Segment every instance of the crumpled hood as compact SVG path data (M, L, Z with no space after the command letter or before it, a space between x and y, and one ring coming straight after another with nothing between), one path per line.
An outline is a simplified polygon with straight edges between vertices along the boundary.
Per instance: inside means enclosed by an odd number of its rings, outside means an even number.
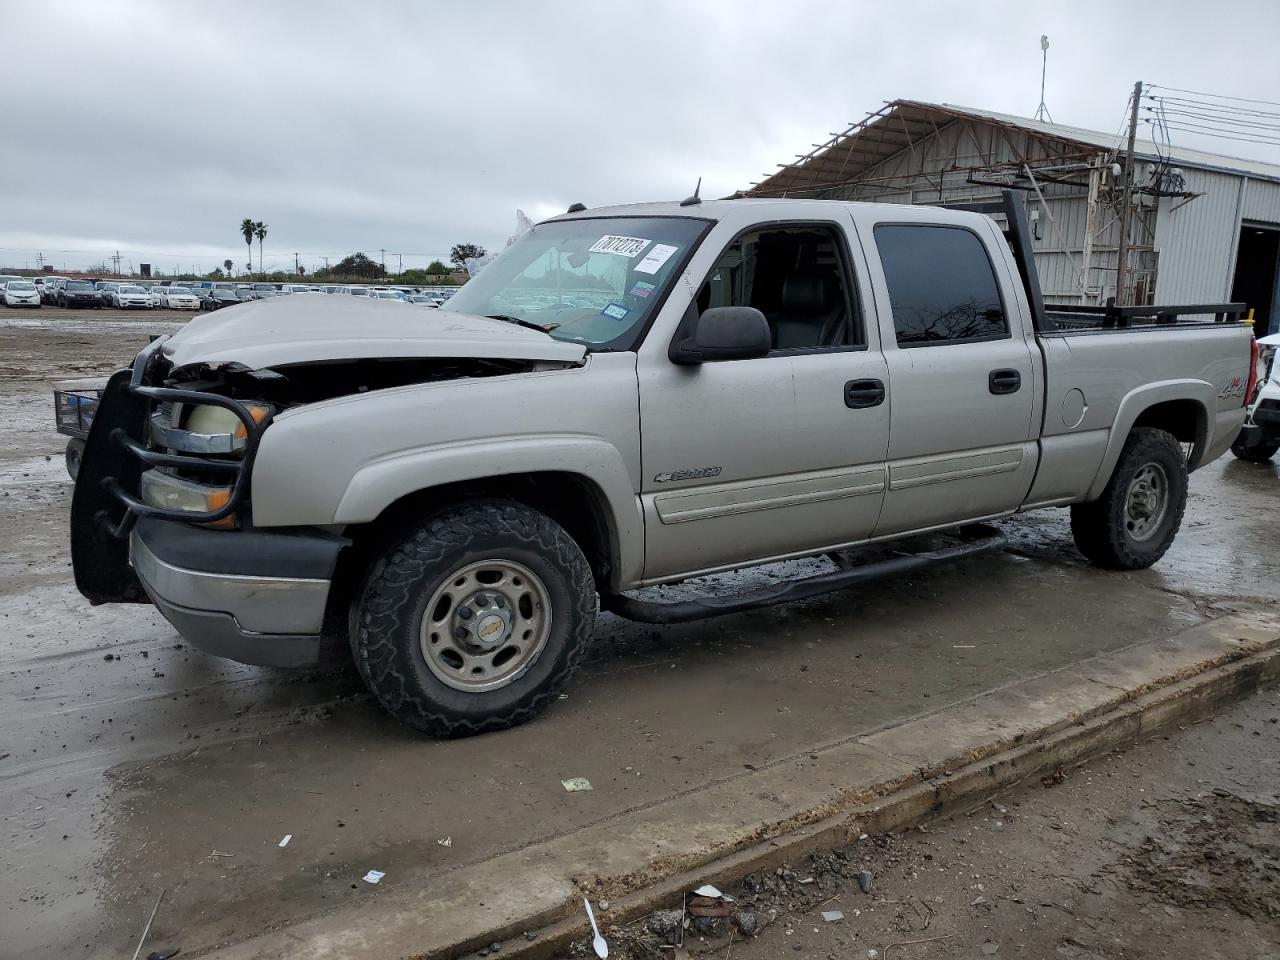
M383 302L336 294L295 294L229 307L192 320L162 345L162 352L177 368L196 363L231 362L255 369L300 363L373 358L420 358L453 357L578 362L586 355L584 346L556 340L546 334L503 321L401 303Z

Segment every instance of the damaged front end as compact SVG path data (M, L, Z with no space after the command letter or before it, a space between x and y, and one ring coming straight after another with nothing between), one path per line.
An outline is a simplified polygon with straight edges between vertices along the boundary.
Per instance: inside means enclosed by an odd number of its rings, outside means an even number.
M504 375L560 365L554 362L507 358L413 357L338 359L253 369L231 362L191 363L175 368L162 337L140 352L131 369L118 372L107 382L87 442L72 504L71 543L76 587L93 603L148 602L149 598L130 562L130 538L137 525L179 521L197 533L252 529L251 470L263 434L277 415L289 409L334 398L438 381Z
M211 389L222 384L194 381L177 386L167 383L168 365L161 353L162 338L138 355L131 369L115 373L106 384L87 442L72 504L71 537L73 568L78 589L93 603L148 601L129 562L129 534L140 519L174 520L225 528L232 525L247 496L251 464L261 435L273 412L271 405Z

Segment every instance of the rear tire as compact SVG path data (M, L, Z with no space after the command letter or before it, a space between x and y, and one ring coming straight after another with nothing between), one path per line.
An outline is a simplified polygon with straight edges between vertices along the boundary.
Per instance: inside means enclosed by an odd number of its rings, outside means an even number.
M1136 428L1129 434L1113 473L1097 501L1072 506L1071 527L1076 546L1085 557L1095 564L1106 568L1132 570L1150 567L1162 557L1172 543L1180 526L1186 503L1188 473L1179 441L1166 431L1152 428Z
M71 479L76 481L80 469L86 444L84 440L73 438L68 441L65 452L66 469Z
M428 518L375 561L352 610L351 641L355 663L367 686L384 708L414 729L439 737L458 737L511 727L531 719L557 697L586 653L597 611L593 574L581 550L564 529L545 515L512 501L487 501L455 507Z
M1238 436L1231 446L1231 452L1238 458L1250 462L1261 463L1270 461L1280 447L1280 442L1264 440L1251 445L1245 445Z

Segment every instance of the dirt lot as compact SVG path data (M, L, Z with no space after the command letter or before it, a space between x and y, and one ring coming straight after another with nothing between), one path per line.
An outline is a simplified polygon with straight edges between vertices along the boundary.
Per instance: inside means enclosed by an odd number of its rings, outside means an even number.
M59 317L0 312L0 523L7 548L0 557L0 825L6 841L0 853L0 955L127 956L159 891L167 893L153 933L190 953L251 935L261 929L430 883L447 871L629 812L860 731L868 731L1140 639L1158 638L1237 609L1264 609L1280 596L1274 517L1279 469L1225 459L1196 474L1181 539L1157 569L1113 575L1090 568L1074 553L1061 510L1008 521L1017 549L994 558L773 610L668 628L639 627L602 615L593 652L564 700L532 724L503 734L453 742L428 742L393 723L368 700L348 666L291 675L219 661L186 648L150 607L88 607L70 582L65 520L71 490L52 423L51 379L107 373L127 362L152 333L172 331L183 319L98 312ZM560 780L589 777L594 791L568 795ZM387 872L378 887L359 881L369 868ZM764 569L741 579L767 578L784 571Z
M1240 704L1211 721L1069 769L953 816L897 835L877 836L747 879L731 891L737 918L691 922L684 934L684 955L746 960L868 958L891 960L968 957L1159 960L1186 957L1258 960L1280 956L1280 698L1274 692ZM659 945L681 939L669 927L682 911L678 901L671 917L661 914L608 933L613 960L681 960L681 951L662 951ZM569 955L594 958L588 943L579 943Z

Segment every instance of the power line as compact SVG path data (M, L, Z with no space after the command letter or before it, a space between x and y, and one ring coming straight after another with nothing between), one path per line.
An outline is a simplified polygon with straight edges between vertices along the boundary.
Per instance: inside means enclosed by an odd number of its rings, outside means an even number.
M1280 146L1280 138L1251 137L1230 134L1211 127L1205 127L1170 121L1166 125L1168 129L1177 130L1225 140ZM1152 122L1147 119L1143 122Z
M1147 89L1160 89L1189 94L1198 97L1207 97L1215 99L1246 103L1261 104L1271 106L1280 107L1280 102L1256 99L1252 99L1183 89L1154 84L1149 84Z

